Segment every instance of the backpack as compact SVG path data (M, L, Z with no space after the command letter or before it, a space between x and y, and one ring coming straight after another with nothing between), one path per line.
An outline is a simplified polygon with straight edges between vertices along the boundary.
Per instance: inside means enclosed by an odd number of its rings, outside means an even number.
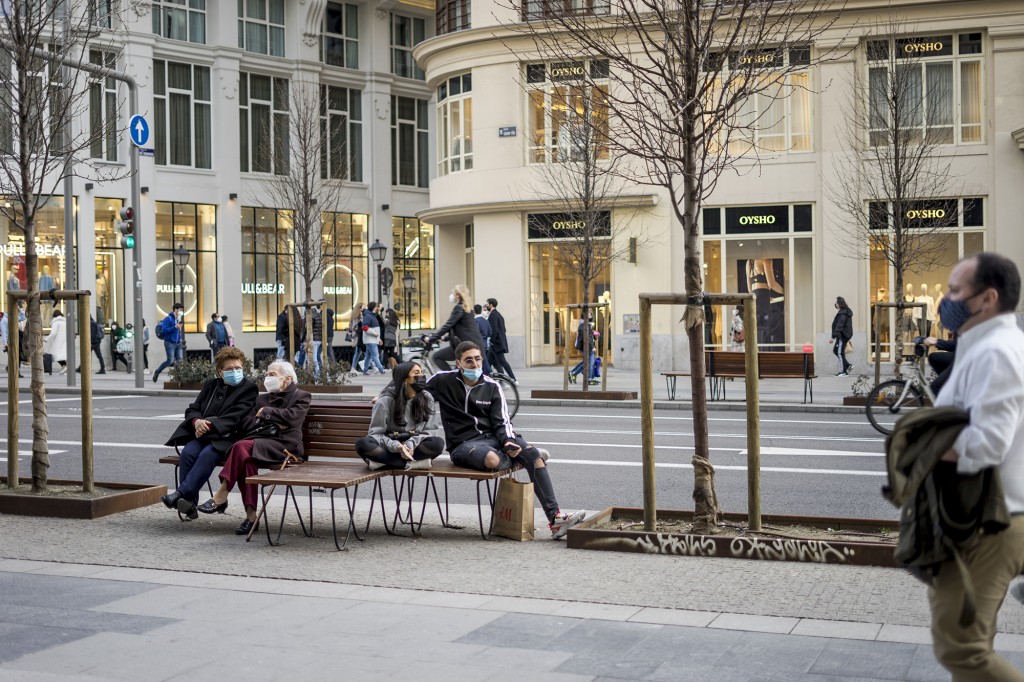
M221 345L227 345L227 336L226 329L222 322L214 322L214 327L216 342Z
M91 345L95 346L101 344L104 334L102 327L94 319L90 319L90 337Z
M160 340L164 340L166 332L164 325L166 319L163 319L155 328L155 333L156 337Z

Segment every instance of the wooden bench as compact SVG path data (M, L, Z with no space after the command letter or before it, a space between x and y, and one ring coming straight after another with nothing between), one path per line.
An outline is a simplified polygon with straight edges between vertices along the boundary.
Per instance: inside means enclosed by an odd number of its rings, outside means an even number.
M788 378L804 380L804 403L813 402L813 385L812 380L816 377L814 367L814 358L813 353L760 351L758 355L758 374L760 379ZM713 350L705 352L705 371L709 386L709 400L722 400L726 399L725 378L745 378L745 353L736 351L722 351ZM661 372L665 379L670 401L676 397L676 379L681 376L690 376L689 372Z

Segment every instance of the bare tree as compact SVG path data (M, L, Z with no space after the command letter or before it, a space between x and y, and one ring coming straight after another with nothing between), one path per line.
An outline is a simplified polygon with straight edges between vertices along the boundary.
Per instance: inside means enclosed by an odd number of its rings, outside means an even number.
M45 491L49 466L48 449L48 425L43 376L42 322L38 284L37 217L66 174L108 180L124 175L101 170L89 160L93 143L118 136L117 123L108 121L84 130L75 129L89 110L90 91L80 71L75 66L90 62L90 47L99 47L107 60L119 51L108 44L100 45L95 2L64 0L9 0L0 4L0 80L4 80L0 99L0 214L9 220L14 230L24 236L27 289L27 319L24 348L31 367L32 425L32 491ZM18 312L13 310L8 333L17 334ZM65 244L66 257L72 257L72 244ZM104 24L114 18L103 15Z
M603 270L614 262L624 260L638 248L649 241L649 236L632 229L630 209L620 206L616 207L616 220L612 221L611 212L622 195L622 181L612 171L614 165L608 140L606 89L583 84L567 86L560 94L552 140L543 139L534 151L536 178L526 192L532 199L541 198L555 210L552 214L528 216L528 228L531 238L556 240L558 248L552 252L563 267L578 277L582 285L582 319L587 320L590 313L592 286ZM582 362L587 363L594 341L593 333L583 333ZM582 391L589 391L589 382L583 381ZM528 93L537 91L524 84Z
M608 140L616 153L631 163L621 165L617 172L638 183L663 188L684 235L684 284L688 302L683 319L688 338L695 442L694 469L695 531L714 532L719 514L709 453L706 394L704 385L703 278L698 217L701 206L713 192L723 172L750 172L762 153L787 151L760 143L772 104L809 85L801 76L815 63L832 57L832 51L815 46L816 39L832 29L844 3L825 0L592 0L583 4L542 0L505 0L523 21L508 26L511 31L529 39L539 56L571 63L583 57L607 62L609 126Z
M322 275L332 256L324 244L323 229L324 212L341 211L348 195L342 182L350 176L345 132L340 126L348 125L344 118L331 116L330 98L334 96L329 87L313 81L297 80L285 85L286 81L278 81L274 87L288 87L289 112L287 126L273 121L265 127L260 145L255 151L271 161L273 173L262 176L257 202L264 207L287 210L291 220L290 230L277 230L275 235L261 238L278 240L279 250L287 267L299 275L304 287L304 301L312 300L313 282ZM307 362L313 362L313 317L309 308L305 317ZM326 311L322 311L323 325L328 323Z
M846 152L835 159L835 181L827 190L842 212L849 226L835 235L844 252L858 258L880 257L894 269L894 302L903 302L905 275L912 272L922 273L947 262L944 237L959 220L957 200L962 184L952 170L952 157L941 153L940 147L953 143L955 134L953 86L954 75L951 65L936 65L926 69L921 57L954 49L941 39L912 37L914 28L891 13L876 30L865 35L868 71L855 70L843 121L839 130ZM896 353L897 367L902 359L902 353ZM876 352L880 352L880 339L876 339Z

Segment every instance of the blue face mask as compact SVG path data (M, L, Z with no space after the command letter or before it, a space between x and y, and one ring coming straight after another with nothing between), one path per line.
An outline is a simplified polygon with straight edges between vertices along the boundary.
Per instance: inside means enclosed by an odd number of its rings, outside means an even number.
M469 381L474 382L480 379L484 371L480 368L472 369L466 368L462 368L462 373L465 378Z
M242 369L235 369L231 370L228 370L223 373L223 381L229 385L235 386L239 385L244 379L244 374Z
M979 292L963 300L952 300L948 297L943 298L938 307L938 311L943 327L955 335L966 322L980 311L972 312L967 307L966 302L972 298L983 292Z

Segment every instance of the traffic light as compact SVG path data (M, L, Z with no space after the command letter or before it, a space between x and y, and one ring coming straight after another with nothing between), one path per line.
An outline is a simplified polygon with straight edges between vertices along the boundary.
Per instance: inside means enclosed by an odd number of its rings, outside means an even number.
M117 228L122 235L120 241L122 248L129 249L133 249L135 245L134 230L135 232L134 211L132 207L124 207L119 210L120 221Z

